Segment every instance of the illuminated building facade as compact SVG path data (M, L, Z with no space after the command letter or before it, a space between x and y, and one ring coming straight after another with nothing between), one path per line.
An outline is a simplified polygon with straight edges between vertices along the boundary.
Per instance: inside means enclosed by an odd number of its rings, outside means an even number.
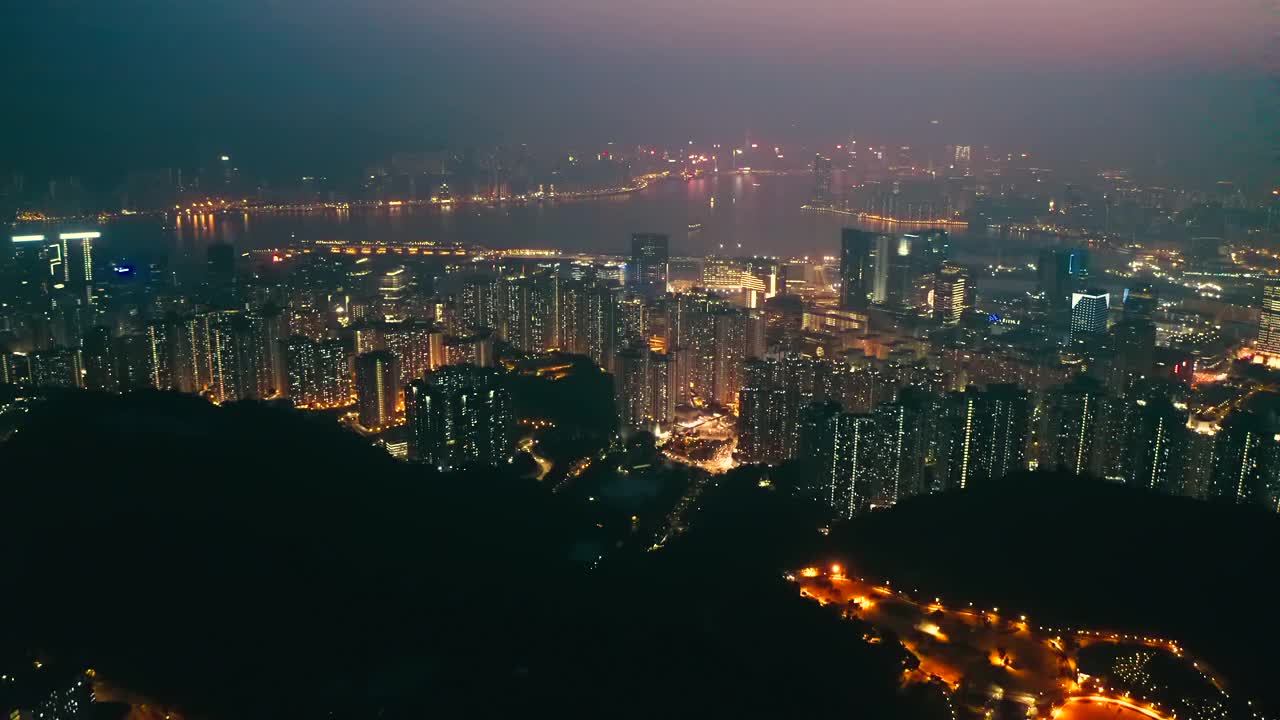
M1256 349L1265 353L1280 355L1280 282L1267 282L1263 285L1257 332Z
M1046 248L1041 252L1037 268L1038 288L1045 300L1048 310L1053 318L1067 318L1072 311L1072 295L1080 289L1088 279L1089 265L1089 257L1087 251L1079 248Z
M1073 341L1079 341L1100 336L1106 333L1110 302L1110 293L1098 290L1074 292L1071 296L1070 335Z
M59 388L83 388L83 366L80 348L56 348L36 352L29 355L31 381L36 387Z
M627 274L628 286L647 297L655 297L666 292L668 279L669 247L669 237L663 234L649 233L634 233L631 238L631 251Z
M1026 469L1025 459L1030 419L1030 405L1027 393L1016 385L990 385L985 391L971 387L964 392L952 396L950 445L948 460L949 486L956 489L966 489L983 483L1001 479L1010 473Z
M496 371L472 366L462 365L442 368L432 373L426 379L413 381L405 390L406 415L409 434L409 458L447 470L470 464L496 465L507 460L513 452L515 418L510 396Z
M1102 385L1087 376L1079 376L1067 384L1051 390L1046 394L1044 421L1046 425L1040 467L1080 475L1101 476L1103 437L1101 430L1107 419L1107 399Z
M846 310L858 311L867 309L872 282L872 250L876 235L852 228L844 228L841 233L840 277L841 287L841 309Z
M355 358L355 379L359 422L364 428L381 429L395 424L398 416L398 404L400 397L401 363L396 354L386 350L364 353Z
M955 326L959 324L966 311L972 307L972 298L973 290L969 274L966 268L950 264L944 264L937 273L935 277L933 297L935 319L948 326Z
M327 340L318 342L301 336L293 336L285 342L288 395L296 406L319 408L343 407L350 404L351 378L345 347L340 340Z

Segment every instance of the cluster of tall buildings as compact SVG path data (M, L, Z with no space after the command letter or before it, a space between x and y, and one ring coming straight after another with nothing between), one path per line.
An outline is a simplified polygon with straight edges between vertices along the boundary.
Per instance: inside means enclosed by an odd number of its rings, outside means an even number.
M1034 292L978 310L973 272L953 259L945 230L881 234L845 228L830 266L760 257L672 258L667 236L638 232L624 258L495 253L480 260L456 248L418 247L419 257L340 247L260 261L215 244L198 283L176 284L163 268L133 268L95 259L90 232L19 238L0 275L15 300L0 310L0 330L22 346L0 353L0 382L120 392L141 387L201 394L213 402L277 398L308 409L334 409L370 435L399 434L409 457L441 468L500 463L514 454L514 405L501 367L516 358L556 352L588 356L613 379L619 428L626 434L681 432L681 423L714 413L736 417L736 461L812 463L810 491L843 517L917 494L982 486L1016 471L1039 468L1100 477L1168 492L1276 507L1280 504L1280 412L1258 387L1233 400L1209 402L1193 381L1227 367L1194 333L1181 332L1177 313L1160 304L1155 286L1138 282L1121 293L1094 288L1087 249L1055 246L1039 253ZM1256 349L1280 352L1280 291L1267 284L1262 295Z
M872 233L847 227L841 233L840 272L840 307L845 310L863 311L873 306L886 312L931 317L952 325L958 324L965 311L974 306L975 288L971 274L966 267L949 262L949 236L943 229L897 234Z

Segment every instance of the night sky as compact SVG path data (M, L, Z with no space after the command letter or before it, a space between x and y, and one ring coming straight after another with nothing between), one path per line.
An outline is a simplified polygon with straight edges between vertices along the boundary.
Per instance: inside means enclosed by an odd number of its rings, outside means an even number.
M467 143L582 144L738 137L746 130L778 142L823 140L861 133L886 140L1021 144L1053 156L1152 165L1188 175L1222 173L1265 179L1273 159L1268 134L1276 125L1274 86L1267 81L1268 43L1274 43L1276 12L1266 0L920 0L797 0L646 0L453 0L446 2L302 0L188 2L44 0L8 12L0 29L7 104L0 165L32 171L86 173L194 162L201 156L230 151L265 173L341 169L395 148Z

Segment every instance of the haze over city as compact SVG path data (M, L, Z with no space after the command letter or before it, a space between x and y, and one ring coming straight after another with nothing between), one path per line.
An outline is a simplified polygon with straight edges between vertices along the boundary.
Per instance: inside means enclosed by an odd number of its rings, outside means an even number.
M2 31L10 94L23 100L20 111L8 114L0 157L24 167L82 174L193 162L201 151L252 158L262 174L322 174L362 165L378 153L424 146L462 144L596 145L611 140L627 144L735 137L749 129L780 142L824 143L859 133L883 134L888 143L924 142L935 118L949 141L1024 146L1059 160L1134 164L1183 181L1235 171L1258 181L1271 167L1275 95L1267 78L1275 12L1260 0L1093 3L1012 2L719 2L627 5L594 2L358 3L231 0L197 7L182 3L33 3L16 10Z

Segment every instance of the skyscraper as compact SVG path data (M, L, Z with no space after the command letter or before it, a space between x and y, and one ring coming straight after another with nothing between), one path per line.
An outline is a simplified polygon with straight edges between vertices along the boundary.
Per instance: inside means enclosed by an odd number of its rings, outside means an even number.
M409 384L405 391L406 413L409 432L409 458L447 470L468 464L496 465L510 457L513 450L514 413L509 393L502 385L499 374L493 370L466 365L445 367Z
M874 235L854 228L844 228L841 232L841 259L840 270L841 292L841 310L863 310L867 308L871 282L870 260Z
M350 374L345 347L340 340L328 340L317 342L303 336L293 336L285 342L288 394L295 406L319 408L343 407L350 403Z
M85 373L85 387L91 390L107 392L116 392L120 390L119 371L114 342L108 327L96 326L86 331L82 351Z
M1110 294L1100 290L1089 290L1071 293L1071 306L1070 337L1074 342L1106 334L1110 302Z
M1152 320L1158 306L1158 291L1152 283L1141 283L1125 290L1123 301L1123 312L1125 320Z
M935 277L933 297L935 318L945 325L952 326L958 325L966 312L971 306L971 297L972 289L968 272L966 268L948 263L943 265L937 272Z
M1136 318L1129 318L1118 323L1110 329L1114 354L1114 362L1110 382L1113 392L1121 395L1136 381L1153 376L1156 329L1153 323L1148 320Z
M1182 479L1189 456L1190 432L1187 427L1188 417L1186 412L1176 409L1163 388L1144 383L1134 387L1124 399L1125 407L1121 431L1123 444L1123 463L1120 469L1126 483L1166 493L1178 493L1182 491Z
M1261 352L1273 354L1280 354L1280 282L1268 281L1263 284L1257 336L1256 349Z
M920 255L923 244L916 235L878 235L876 239L873 267L873 298L876 303L892 308L899 309L913 306L915 301L914 285L920 271Z
M813 205L819 207L829 207L833 205L834 198L832 191L832 160L818 152L814 158L812 171L814 187L812 201Z
M1082 475L1099 475L1101 471L1101 458L1103 435L1101 428L1105 425L1107 400L1103 387L1095 380L1086 376L1078 376L1070 382L1049 391L1046 396L1044 456L1041 467Z
M357 398L357 407L360 424L368 429L381 429L394 424L397 416L397 406L400 396L400 361L394 353L384 350L360 354L355 361L355 375Z
M981 390L971 387L964 392L953 395L951 445L949 452L949 484L952 488L963 489L1002 478L1009 473L1024 469L1030 411L1028 396L1025 391L1015 385L999 384Z
M875 420L871 415L840 413L831 425L831 452L829 466L822 469L828 485L827 500L837 517L848 518L870 508L873 497L874 487L873 459L876 453Z
M1209 495L1212 499L1230 503L1265 505L1276 511L1275 492L1275 480L1280 471L1280 443L1276 441L1278 427L1274 415L1261 411L1255 407L1248 407L1231 413L1223 423L1216 439L1210 482Z
M1047 248L1041 251L1038 267L1038 286L1045 299L1051 317L1059 321L1067 317L1071 309L1072 294L1080 289L1088 279L1088 251L1076 248Z
M81 350L74 348L57 348L33 353L29 356L32 384L39 387L54 388L80 388L84 386L83 379Z
M637 291L648 297L654 297L666 292L668 276L669 248L669 239L667 235L652 233L634 233L631 239L630 265L627 270L628 276L628 284Z

